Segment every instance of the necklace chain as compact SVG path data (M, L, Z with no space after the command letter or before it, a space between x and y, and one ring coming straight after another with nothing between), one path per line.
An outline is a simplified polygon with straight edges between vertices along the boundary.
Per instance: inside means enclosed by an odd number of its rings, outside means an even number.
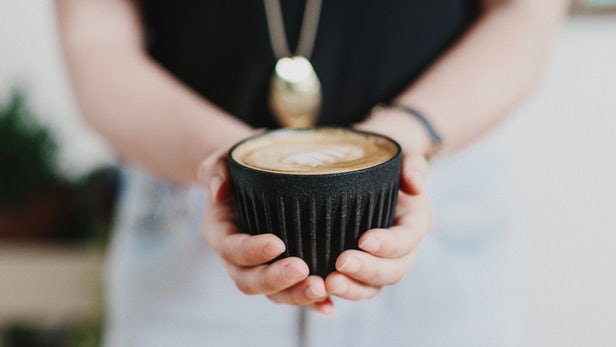
M277 61L275 65L270 84L269 104L272 114L282 127L309 127L315 125L319 114L322 102L322 93L320 81L309 59L312 53L315 41L321 9L322 0L306 0L305 8L300 30L298 44L295 53L291 52L286 34L280 0L264 0L265 11L272 49Z
M310 58L314 46L322 4L322 0L306 0L306 3L296 52L293 54L289 47L286 35L280 0L264 0L265 11L270 39L273 51L276 59L296 55Z

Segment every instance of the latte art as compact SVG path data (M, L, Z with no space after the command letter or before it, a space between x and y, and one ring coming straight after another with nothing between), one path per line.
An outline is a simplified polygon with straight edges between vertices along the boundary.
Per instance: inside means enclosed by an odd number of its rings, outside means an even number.
M337 173L362 169L378 165L394 157L398 151L398 147L388 139L376 135L344 129L323 128L315 130L306 130L290 132L283 130L254 138L238 145L232 152L233 159L242 164L263 171L296 174L314 174Z
M303 166L316 167L334 164L341 162L359 159L363 155L363 151L361 147L347 145L331 146L321 146L315 145L315 149L308 149L303 146L298 148L294 146L289 146L281 151L286 153L275 154L276 150L274 150L273 157L279 157L282 164Z

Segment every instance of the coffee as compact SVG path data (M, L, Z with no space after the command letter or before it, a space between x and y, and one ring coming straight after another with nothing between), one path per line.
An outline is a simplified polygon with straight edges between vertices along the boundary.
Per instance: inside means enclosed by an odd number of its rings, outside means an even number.
M401 168L401 151L399 145L389 138L375 134L343 128L317 128L313 129L287 129L271 131L243 141L236 145L229 151L228 160L232 191L240 230L252 234L273 233L282 239L286 246L285 256L296 256L306 260L311 273L324 277L335 270L335 260L346 249L358 248L357 241L365 231L374 228L387 228L393 223Z
M337 128L307 129L299 132L291 130L275 132L267 136L260 137L237 146L232 155L234 160L249 167L259 170L291 174L309 175L339 173L343 172L363 169L381 164L389 160L395 156L398 150L396 144L385 138L372 134Z

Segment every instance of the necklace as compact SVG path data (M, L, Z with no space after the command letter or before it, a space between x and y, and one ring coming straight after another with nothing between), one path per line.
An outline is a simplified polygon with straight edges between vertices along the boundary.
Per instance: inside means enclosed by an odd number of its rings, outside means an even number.
M317 75L309 59L312 53L319 21L322 0L307 0L306 4L297 48L295 54L291 54L285 32L282 12L279 0L264 0L265 10L270 39L273 51L277 61L271 78L269 100L270 109L281 126L296 128L310 127L315 125L321 107L322 99L321 85Z

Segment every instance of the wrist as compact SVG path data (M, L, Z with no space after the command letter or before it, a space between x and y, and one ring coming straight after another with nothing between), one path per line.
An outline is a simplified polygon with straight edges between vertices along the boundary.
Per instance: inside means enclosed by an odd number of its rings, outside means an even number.
M396 107L378 106L373 109L368 118L355 126L359 129L380 133L390 137L398 142L405 153L412 153L421 155L428 159L434 155L438 150L438 146L428 132L425 125L421 120L405 111Z

